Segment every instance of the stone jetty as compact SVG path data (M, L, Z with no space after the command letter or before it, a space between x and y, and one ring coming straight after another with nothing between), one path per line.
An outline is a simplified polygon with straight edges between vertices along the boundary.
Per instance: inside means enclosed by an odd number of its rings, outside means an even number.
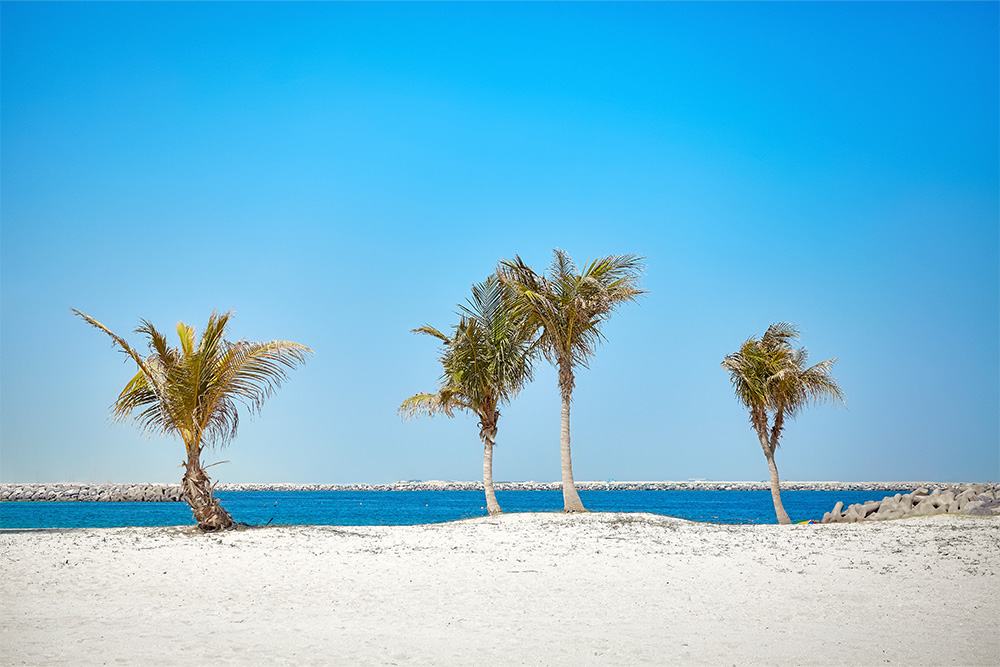
M822 519L822 523L836 523L886 520L914 516L943 514L1000 515L1000 490L996 484L969 484L946 488L936 488L920 487L910 493L887 496L881 500L851 505L845 511L842 502L838 502L831 512L827 512Z
M140 483L118 484L113 483L93 484L69 483L0 483L0 501L86 501L109 502L175 502L186 501L186 497L182 492L180 484L150 483Z
M186 500L179 484L153 483L116 484L64 483L2 483L0 487L0 501L90 501L113 502L182 502ZM904 496L912 501L923 494L936 494L933 501L943 505L941 498L950 498L949 503L953 502L969 488L978 488L981 492L996 493L1000 488L997 484L977 485L922 482L859 482L853 483L788 481L782 483L782 491L810 490L829 491L894 491L902 504ZM327 484L251 483L217 484L216 491L419 491L434 490L483 491L482 482L408 480L385 484ZM578 489L588 491L732 490L739 491L757 491L770 489L767 481L716 481L700 480L678 481L608 481L577 481ZM561 482L496 482L496 490L561 490ZM875 501L875 513L879 510L884 501ZM870 512L870 503L865 506L865 518ZM886 509L879 518L885 518L890 513Z
M436 490L459 491L483 491L483 483L479 481L408 480L385 484L258 484L253 483L231 484L219 484L217 488L223 491L419 491ZM701 490L770 491L769 481L721 481L699 480L677 481L609 481L576 481L577 490L594 491L628 491ZM781 481L781 490L840 491L909 491L925 487L944 490L958 488L963 484L927 482L854 482L848 483L833 481ZM496 490L504 491L511 490L562 490L561 482L519 481L515 482L503 481L494 484ZM1000 489L1000 485L991 485L996 488Z

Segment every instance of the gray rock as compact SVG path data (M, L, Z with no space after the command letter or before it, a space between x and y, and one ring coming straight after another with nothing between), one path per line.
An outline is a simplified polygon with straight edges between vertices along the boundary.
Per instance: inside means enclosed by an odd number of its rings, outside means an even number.
M1000 506L994 505L995 506L977 505L970 508L967 513L971 515L993 516L1000 515Z
M964 489L956 498L955 504L958 511L963 511L968 502L976 497L975 492L971 489Z
M866 513L863 505L858 504L854 504L849 507L845 517L850 521L854 522L865 519Z
M862 509L863 513L862 517L866 517L877 512L881 505L881 501L868 501L863 505Z
M899 501L894 498L884 498L881 502L877 511L874 513L873 518L877 520L882 520L890 518L897 518L903 514Z
M975 515L991 515L1000 514L1000 499L997 499L994 494L982 493L971 500L965 505L964 513Z
M911 513L918 516L938 514L942 512L934 502L930 498L920 501L912 510Z
M953 490L948 490L941 493L937 498L937 505L942 508L949 505L954 502L955 498L955 494Z

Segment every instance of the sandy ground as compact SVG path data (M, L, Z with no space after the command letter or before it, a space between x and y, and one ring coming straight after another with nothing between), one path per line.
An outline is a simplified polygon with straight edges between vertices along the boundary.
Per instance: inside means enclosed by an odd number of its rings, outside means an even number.
M404 527L274 527L207 536L182 528L99 529L0 533L0 661L5 665L231 665L274 664L397 665L498 665L656 664L689 665L1000 665L1000 517L936 516L866 524L779 526L719 526L642 514L516 514L428 526Z

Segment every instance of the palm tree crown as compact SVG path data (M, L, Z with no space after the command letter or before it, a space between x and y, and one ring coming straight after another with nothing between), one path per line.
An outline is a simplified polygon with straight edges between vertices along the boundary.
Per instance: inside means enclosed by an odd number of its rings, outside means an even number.
M829 359L808 367L809 352L804 348L794 348L791 342L799 338L799 331L792 323L780 322L771 325L759 341L753 336L743 343L738 352L726 356L721 366L728 371L737 399L749 410L752 426L759 431L768 429L769 417L775 418L767 439L772 452L778 447L785 417L794 417L803 408L812 403L822 403L828 400L844 400L844 393L830 373L837 358Z
M232 313L212 313L199 341L196 341L195 329L180 322L177 326L180 348L169 346L164 335L145 319L134 332L148 337L150 354L144 358L125 341L95 319L75 310L76 314L111 337L116 344L137 363L138 371L125 387L113 405L114 416L118 421L134 417L139 427L150 434L179 434L187 448L196 452L206 445L226 445L236 434L239 421L237 402L242 403L252 413L259 413L264 401L287 377L287 371L304 362L311 349L291 341L252 342L241 340L232 343L224 338Z
M471 411L486 421L492 421L492 414L499 405L509 402L532 377L532 364L535 345L534 333L512 309L508 292L494 275L473 286L468 306L461 306L461 318L451 337L430 326L417 327L413 332L433 336L445 344L439 358L443 370L440 389L435 394L421 393L406 400L400 407L401 413L408 417L424 414L434 415L443 413L450 417L456 408Z
M586 368L599 343L605 340L600 327L622 304L633 301L645 291L638 288L643 258L633 255L612 255L589 262L580 273L565 251L556 249L547 276L538 274L519 257L501 262L498 271L502 281L511 287L520 298L520 305L527 317L540 331L540 346L546 358L560 368L559 382L564 391L572 392L575 383L572 368L578 365Z

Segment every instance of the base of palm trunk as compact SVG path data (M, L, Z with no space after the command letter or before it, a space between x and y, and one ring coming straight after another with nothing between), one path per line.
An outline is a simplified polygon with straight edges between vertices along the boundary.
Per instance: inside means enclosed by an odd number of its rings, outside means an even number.
M206 532L213 532L233 528L235 524L230 514L222 507L214 496L210 478L200 465L187 464L185 474L182 481L182 487L186 495L199 529Z
M492 486L487 487L486 496L487 510L489 515L497 515L502 513L502 510L497 501Z
M780 495L780 486L779 477L775 462L773 455L767 457L770 473L770 488L777 521L781 525L790 525L791 521L786 511L783 506Z
M484 446L483 471L483 482L488 514L492 516L501 513L501 509L496 498L492 474L492 466L493 448L495 444L496 429L494 425L491 429L484 427L481 437L483 438Z
M588 511L583 505L575 486L572 482L568 485L564 483L563 488L564 512L571 513Z
M784 510L783 505L780 499L780 491L772 489L772 499L775 510L777 523L780 525L791 525L791 521L786 511Z
M562 406L560 440L560 448L562 488L564 503L564 512L586 512L576 488L572 470L570 431L570 416L572 385L572 370L566 371L564 367L560 365L560 385L562 392ZM564 379L564 375L570 379Z

